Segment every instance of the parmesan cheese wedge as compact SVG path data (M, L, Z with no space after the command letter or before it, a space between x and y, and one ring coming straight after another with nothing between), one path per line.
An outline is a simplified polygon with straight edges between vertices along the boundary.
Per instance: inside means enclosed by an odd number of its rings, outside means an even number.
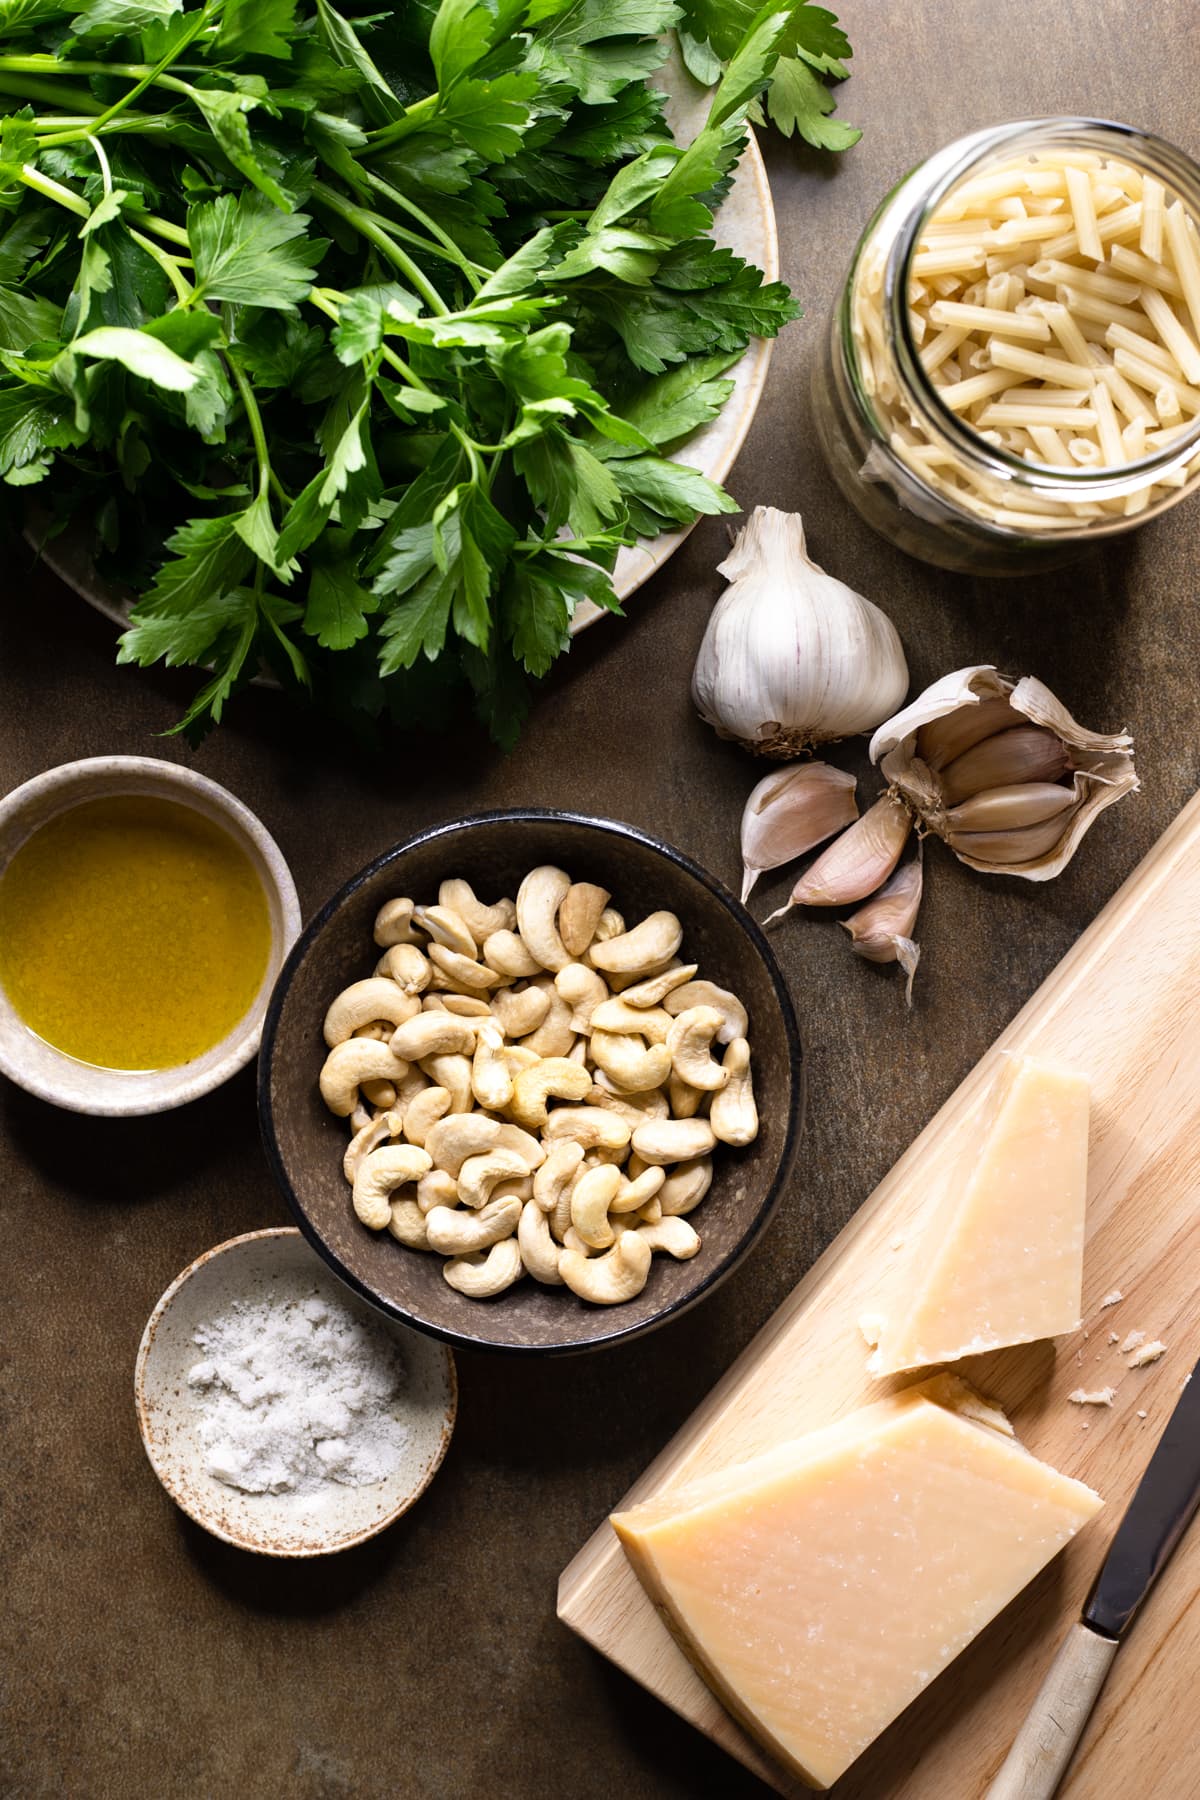
M827 1788L1035 1575L1102 1504L1095 1492L1038 1461L1015 1440L1005 1417L955 1377L943 1375L895 1394L831 1426L611 1517L634 1569L687 1655L725 1704L782 1764L816 1787Z
M874 1375L894 1374L1071 1331L1080 1323L1087 1174L1089 1087L1087 1077L1029 1057L1009 1058L962 1159L884 1302L882 1327L868 1369Z

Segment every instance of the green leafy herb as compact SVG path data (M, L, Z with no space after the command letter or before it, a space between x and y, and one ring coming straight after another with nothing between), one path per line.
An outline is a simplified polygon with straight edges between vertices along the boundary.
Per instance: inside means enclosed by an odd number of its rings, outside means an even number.
M97 565L141 594L119 648L122 662L196 666L205 675L179 729L202 731L264 662L288 685L311 690L335 713L428 723L467 696L498 742L509 744L582 605L619 612L611 571L622 546L735 505L676 451L722 410L750 337L774 335L797 311L788 291L713 242L711 227L760 95L814 141L838 142L825 81L841 77L849 48L830 14L786 0L760 11L734 0L429 0L388 10L301 0L5 0L0 20L0 476L14 490L35 484L56 526L93 520ZM677 27L693 70L716 87L708 121L690 146L675 143L652 84Z

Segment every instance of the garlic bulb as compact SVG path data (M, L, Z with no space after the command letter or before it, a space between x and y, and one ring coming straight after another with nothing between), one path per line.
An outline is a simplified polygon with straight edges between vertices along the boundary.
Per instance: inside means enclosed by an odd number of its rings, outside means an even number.
M817 566L807 555L800 515L760 506L751 515L719 570L731 582L710 617L694 670L691 696L701 716L724 737L735 740L754 753L780 759L794 757L817 745L869 730L899 706L908 688L908 669L894 625L880 609Z
M741 847L743 862L742 903L747 901L759 875L800 857L826 838L853 822L857 815L854 776L822 762L810 762L774 771L756 785L746 802L741 825Z
M875 732L869 751L896 795L969 866L985 873L1005 873L1041 881L1061 873L1099 812L1138 787L1129 734L1098 734L1084 729L1044 685L1030 676L1015 682L983 664L945 676Z
M848 919L840 922L851 935L854 952L874 963L898 962L906 976L906 1002L911 1007L913 982L921 951L912 936L923 891L922 851L919 846L917 855L907 863L897 868L882 888Z

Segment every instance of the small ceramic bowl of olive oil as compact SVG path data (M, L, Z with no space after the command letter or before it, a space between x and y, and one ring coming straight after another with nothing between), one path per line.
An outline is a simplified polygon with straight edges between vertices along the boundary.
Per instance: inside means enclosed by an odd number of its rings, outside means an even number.
M270 989L301 924L295 886L279 848L254 814L221 786L177 764L133 756L107 756L66 764L37 775L0 801L0 1072L44 1100L74 1111L113 1116L162 1112L210 1092L248 1062L257 1050Z

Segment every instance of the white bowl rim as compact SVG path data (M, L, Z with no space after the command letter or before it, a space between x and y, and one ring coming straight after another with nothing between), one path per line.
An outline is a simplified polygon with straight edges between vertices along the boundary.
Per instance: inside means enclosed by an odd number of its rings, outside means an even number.
M238 1549L286 1560L301 1559L336 1553L371 1539L402 1517L428 1489L445 1460L457 1421L459 1393L456 1361L448 1343L436 1346L445 1353L449 1394L439 1451L429 1464L419 1485L404 1497L394 1511L360 1529L335 1538L319 1546L294 1547L260 1543L225 1530L178 1490L150 1440L151 1406L145 1394L145 1372L157 1329L180 1290L190 1279L218 1257L253 1242L281 1238L306 1241L297 1226L259 1228L227 1239L200 1254L169 1284L150 1313L139 1344L134 1368L134 1400L141 1440L148 1460L163 1489L186 1515L212 1535ZM422 1335L374 1307L371 1311L392 1330L406 1330L412 1336ZM344 1286L331 1269L313 1255L321 1272L333 1276L335 1285Z
M272 947L271 961L281 967L300 931L302 920L294 879L278 845L256 814L221 784L181 764L139 755L103 754L53 766L25 781L0 799L0 828L19 821L24 811L58 792L64 797L61 811L72 810L71 791L86 788L94 777L128 777L158 783L164 794L202 796L252 843L261 858L282 915L282 929ZM172 1110L216 1089L249 1063L258 1051L272 985L264 983L250 1008L208 1055L225 1047L218 1060L188 1075L188 1063L156 1072L158 1090L151 1096L142 1085L123 1098L85 1097L62 1088L18 1063L0 1037L0 1072L35 1097L66 1110L108 1117L144 1116ZM54 1055L75 1070L88 1067L50 1045ZM120 1076L124 1071L102 1070L104 1076Z

